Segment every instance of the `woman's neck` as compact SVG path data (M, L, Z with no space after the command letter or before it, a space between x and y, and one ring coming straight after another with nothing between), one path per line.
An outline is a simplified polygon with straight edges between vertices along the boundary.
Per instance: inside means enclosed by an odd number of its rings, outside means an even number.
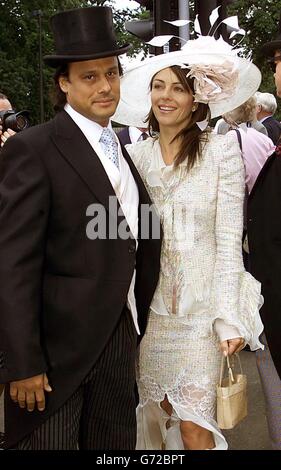
M176 130L169 128L161 128L160 126L159 142L163 159L166 165L170 165L173 164L176 157L180 149L180 145L181 139L179 138L173 141L174 137L178 134L179 130L174 131Z

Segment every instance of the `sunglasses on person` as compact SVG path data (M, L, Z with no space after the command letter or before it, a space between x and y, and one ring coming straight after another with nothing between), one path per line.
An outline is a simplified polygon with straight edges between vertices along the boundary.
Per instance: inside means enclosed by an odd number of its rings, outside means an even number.
M276 71L276 67L277 63L281 61L281 55L278 55L274 57L269 59L270 66L272 71L275 73Z

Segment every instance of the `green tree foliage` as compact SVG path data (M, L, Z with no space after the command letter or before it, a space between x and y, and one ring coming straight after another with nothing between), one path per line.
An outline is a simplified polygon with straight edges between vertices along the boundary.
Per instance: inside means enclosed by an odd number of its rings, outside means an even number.
M112 7L114 11L114 19L120 44L129 43L133 45L130 55L135 55L142 50L147 51L147 47L125 31L124 23L131 19L147 17L148 12L140 8L136 10L124 9L117 9L114 0L0 0L0 91L6 93L17 109L30 109L34 124L40 121L39 67L39 32L38 19L33 16L32 11L39 10L43 11L42 24L42 39L43 55L50 53L54 50L52 35L50 31L49 21L51 16L58 11L84 6L97 5L107 5ZM260 47L263 43L276 37L279 17L281 9L281 0L234 0L227 10L229 14L238 15L240 26L246 30L247 34L243 42L253 53L253 60L262 71L263 79L260 90L275 93L273 74L260 51ZM52 81L52 75L53 71L44 66L44 94L45 120L52 116L52 108L49 98L49 85ZM194 1L190 0L191 17L194 17Z
M276 96L274 77L271 69L266 59L261 52L261 46L265 43L274 40L278 34L278 26L281 9L281 0L234 0L233 4L228 7L228 14L238 15L240 25L246 32L246 36L243 42L253 54L253 62L260 68L262 75L262 82L259 91L272 93ZM281 119L281 102L279 99L279 113L275 115Z
M33 12L40 9L43 13L42 20L42 42L43 56L54 51L53 39L50 29L50 17L58 11L85 6L100 5L107 5L112 7L114 11L115 24L120 44L133 43L132 56L142 49L142 45L130 35L124 31L124 22L135 17L136 13L130 9L116 10L114 1L102 0L91 1L87 0L0 0L0 92L7 94L12 103L18 110L27 109L31 112L32 122L36 125L40 120L40 98L39 75L39 26L38 17L34 17ZM51 117L53 112L49 97L50 87L52 80L53 70L43 65L44 79L44 98L45 120Z

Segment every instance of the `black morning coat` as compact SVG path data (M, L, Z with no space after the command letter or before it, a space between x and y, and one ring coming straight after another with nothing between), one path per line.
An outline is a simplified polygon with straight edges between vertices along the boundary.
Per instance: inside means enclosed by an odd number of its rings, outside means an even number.
M274 144L277 145L280 139L281 133L281 123L271 116L267 117L262 123L266 128L268 133L268 137L270 137Z
M251 272L256 279L262 283L262 293L264 297L264 304L261 310L261 317L264 324L265 333L271 354L276 368L281 379L281 157L275 153L269 157L261 171L249 196L248 203L248 220L247 224L250 255Z
M6 429L9 447L29 433L64 403L73 393L93 366L105 346L117 324L126 301L134 269L136 268L136 279L135 292L139 324L143 335L146 326L148 310L159 278L161 239L139 239L137 252L135 239L104 239L90 240L86 234L86 228L92 217L86 217L87 207L94 203L102 204L106 209L108 220L116 221L116 214L109 212L109 196L115 196L114 190L98 157L78 127L66 112L62 111L51 121L19 133L6 143L1 155L0 178L0 384L31 377L46 371L53 390L47 397L47 409L42 414L37 411L29 413L11 402L6 386ZM148 194L138 173L124 147L123 154L129 165L138 187L140 204L151 204ZM139 231L140 235L141 212L139 206ZM118 215L119 223L125 216Z

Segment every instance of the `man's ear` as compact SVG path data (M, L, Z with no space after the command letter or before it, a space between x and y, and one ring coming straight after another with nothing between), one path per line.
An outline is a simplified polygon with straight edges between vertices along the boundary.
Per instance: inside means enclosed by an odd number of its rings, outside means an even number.
M62 91L67 94L68 92L68 87L69 81L67 76L63 75L62 74L59 78L58 83L59 81L59 85Z

